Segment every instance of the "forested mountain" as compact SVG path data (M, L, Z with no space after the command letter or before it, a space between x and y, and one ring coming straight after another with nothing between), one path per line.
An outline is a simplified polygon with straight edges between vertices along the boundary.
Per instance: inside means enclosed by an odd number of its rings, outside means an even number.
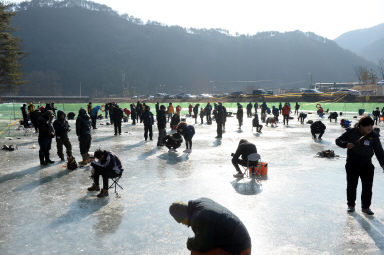
M265 32L250 36L233 36L221 30L187 29L175 26L166 26L153 22L145 24L138 19L125 15L120 16L108 7L87 1L79 0L56 1L48 0L35 0L30 2L23 3L16 7L17 13L13 20L13 25L19 28L17 34L22 40L23 51L27 54L22 63L27 84L23 86L19 93L33 95L78 95L81 82L83 95L122 95L123 87L129 87L132 94L148 94L164 90L169 93L188 92L194 93L211 92L213 83L216 87L216 91L241 90L246 83L239 83L233 81L265 81L256 84L261 87L309 87L309 74L313 75L314 81L331 82L355 80L354 67L361 66L376 68L373 64L347 50L340 48L335 42L318 36L314 34L297 31L284 33L272 32Z
M350 50L365 58L374 62L377 62L379 59L384 58L384 23L373 27L364 29L354 30L343 34L334 40L340 45L340 46Z

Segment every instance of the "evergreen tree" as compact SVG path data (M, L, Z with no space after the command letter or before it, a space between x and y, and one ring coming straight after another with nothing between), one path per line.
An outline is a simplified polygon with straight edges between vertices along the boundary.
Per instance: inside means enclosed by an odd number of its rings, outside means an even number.
M22 75L20 71L20 66L19 60L23 57L24 53L20 50L21 44L20 39L16 38L11 34L14 30L10 25L11 19L16 13L10 10L9 5L6 5L0 2L0 90L9 89L13 85L18 85L22 83Z

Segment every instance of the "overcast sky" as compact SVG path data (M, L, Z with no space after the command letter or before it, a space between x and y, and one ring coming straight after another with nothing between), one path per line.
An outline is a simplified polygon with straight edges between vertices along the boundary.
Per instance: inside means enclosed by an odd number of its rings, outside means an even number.
M259 0L144 0L95 0L95 1L109 6L121 14L125 13L140 18L144 21L151 20L170 25L179 25L183 27L206 28L222 28L228 30L232 33L253 34L259 32L272 30L281 32L297 30L310 31L322 36L333 39L345 32L352 30L374 26L384 22L384 0ZM16 0L12 2L21 2L20 0Z

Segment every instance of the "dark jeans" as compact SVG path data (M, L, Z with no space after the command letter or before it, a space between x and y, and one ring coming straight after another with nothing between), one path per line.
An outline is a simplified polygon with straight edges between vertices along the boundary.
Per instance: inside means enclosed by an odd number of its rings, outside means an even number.
M144 128L144 137L146 141L148 138L148 134L149 132L149 137L151 141L153 136L152 125L145 125Z
M223 123L221 122L217 122L217 135L218 137L222 137L223 127Z
M311 133L314 139L316 139L316 134L319 134L318 139L321 139L325 131L323 131L319 133L320 132L311 131Z
M212 124L211 112L210 112L206 114L207 124Z
M66 153L68 157L72 156L72 146L68 137L64 138L56 139L57 145L57 153L60 158L64 158L63 150L63 146L67 147L66 148Z
M243 118L238 118L239 127L241 127L243 123Z
M204 122L204 118L202 116L201 118L201 124L205 123Z
M190 138L186 137L188 138L184 138L185 140L186 145L186 149L192 149L192 137Z
M283 122L284 126L285 124L288 125L289 117L289 115L283 115Z
M118 132L120 135L121 133L121 125L122 123L120 119L120 121L116 121L115 119L114 124L114 131L116 136Z
M50 157L49 152L51 148L52 138L44 137L40 137L38 138L39 148L40 146L39 155L40 161L41 163L46 162L50 160Z
M166 135L166 131L165 128L163 129L159 129L158 132L159 130L159 135L158 139L157 146L162 146L164 145L163 141Z
M259 125L261 124L255 126L256 130L256 132L261 132L263 125Z
M232 163L234 166L237 172L241 173L241 171L239 165L246 166L247 166L247 161L242 159L238 159L232 158Z
M346 163L347 185L347 196L348 206L355 206L356 194L356 189L358 185L358 180L360 176L362 187L362 192L361 196L362 208L365 209L369 208L371 204L372 193L372 189L374 174L374 167L371 163L363 166L360 165L362 164Z
M247 110L247 117L252 117L252 110Z
M83 155L88 153L91 145L91 135L89 134L85 135L81 135L79 138L80 153Z
M93 176L93 180L96 185L99 185L99 176L101 175L103 179L103 189L107 190L109 187L109 179L118 177L119 175L115 173L112 169L104 168L97 165L93 165L94 171L95 169Z
M298 120L302 123L300 124L304 124L304 122L305 118L303 117L299 117Z
M97 116L91 116L92 126L93 129L96 129Z

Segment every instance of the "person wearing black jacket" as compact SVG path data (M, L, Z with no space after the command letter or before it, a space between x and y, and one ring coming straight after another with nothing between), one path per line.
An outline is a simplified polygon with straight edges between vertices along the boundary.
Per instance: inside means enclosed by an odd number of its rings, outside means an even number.
M342 148L347 148L347 156L345 168L346 168L347 180L347 198L348 212L351 213L355 211L356 190L359 177L360 177L362 185L361 203L362 212L368 215L374 215L370 208L372 195L372 187L374 175L374 167L372 163L372 157L374 153L382 168L384 169L384 153L378 134L373 131L374 121L369 117L362 117L358 123L357 127L348 130L338 138L336 140L337 145Z
M253 106L251 102L249 102L249 103L246 108L247 108L247 117L250 118L252 117L252 110Z
M152 126L154 123L154 118L152 112L150 112L150 107L148 106L147 105L144 112L142 115L143 120L144 124L144 137L146 142L148 138L148 134L149 132L149 137L152 142L153 138L153 135Z
M57 119L54 121L53 126L55 130L56 139L57 147L57 153L59 157L62 161L65 161L63 151L63 144L66 148L66 153L68 158L72 156L72 146L70 141L68 137L68 132L70 131L70 127L67 120L66 121L66 116L64 112L59 110L57 113Z
M136 105L137 121L138 122L140 118L140 123L142 123L142 112L143 110L142 105L140 101L138 101Z
M38 141L40 149L39 152L40 165L45 165L55 163L50 158L49 152L51 148L52 139L55 135L53 125L52 127L53 112L50 110L48 110L39 118L38 123L39 134Z
M297 114L298 116L299 112L300 106L297 101L295 105L295 110L294 114Z
M179 223L181 223L191 228L196 237L188 238L187 247L192 253L196 252L214 254L251 255L251 239L245 226L238 217L226 208L210 199L206 198L199 198L201 199L191 200L187 204L180 202L173 203L169 209L171 216Z
M311 124L310 129L311 129L311 133L313 137L314 140L318 139L319 141L321 140L324 133L325 133L326 127L321 121L315 121L315 122ZM319 135L317 139L316 134L320 134Z
M155 105L156 114L157 116L157 114L160 109L160 106L158 101Z
M227 111L225 106L223 105L222 104L223 112L223 133L225 133L225 129L227 118Z
M381 112L380 114L380 112L379 107L376 107L376 110L373 111L372 114L374 117L374 122L376 126L378 122L378 121L381 122L379 120Z
M224 110L222 104L223 103L219 103L216 108L216 117L217 129L217 134L216 138L218 139L222 138L223 129L224 117Z
M131 116L132 121L132 125L136 125L136 121L137 115L136 108L134 104L130 104Z
M114 131L114 135L117 136L117 134L121 135L121 130L123 115L124 117L123 110L117 105L116 104L113 108L113 115L112 113L113 119Z
M85 109L81 108L79 112L78 116L76 120L76 135L78 136L80 151L83 161L79 162L79 164L84 165L88 164L89 162L89 154L88 154L91 144L91 121Z
M91 164L94 170L92 175L93 181L92 186L88 188L88 191L100 191L99 180L100 174L103 179L103 188L97 196L99 198L103 197L108 196L109 183L109 178L115 178L122 175L123 171L122 165L120 160L118 156L114 153L110 151L102 150L98 149L93 156L99 161L93 161Z
M236 116L237 116L238 121L239 125L239 128L240 130L243 123L243 108L241 104L239 103L237 103L238 108Z
M26 129L27 128L29 127L28 122L28 117L27 108L26 104L22 104L24 105L20 108L22 113L23 119L23 125Z
M193 109L193 113L195 121L195 124L197 124L197 120L199 113L199 106L201 105L197 104L196 104Z
M38 121L40 117L41 113L38 109L35 109L34 111L30 113L30 118L33 125L35 129L35 132L38 133Z
M158 112L157 113L157 125L159 133L159 135L158 139L157 146L164 146L164 142L163 141L166 135L166 125L167 121L166 116L166 109L164 105L161 105Z
M248 155L255 153L257 153L257 150L255 144L249 142L245 139L241 139L239 142L238 148L234 154L232 152L232 163L234 166L237 172L238 173L233 176L236 177L243 177L243 175L240 169L239 164L243 166L247 166ZM241 160L240 158L241 155Z

